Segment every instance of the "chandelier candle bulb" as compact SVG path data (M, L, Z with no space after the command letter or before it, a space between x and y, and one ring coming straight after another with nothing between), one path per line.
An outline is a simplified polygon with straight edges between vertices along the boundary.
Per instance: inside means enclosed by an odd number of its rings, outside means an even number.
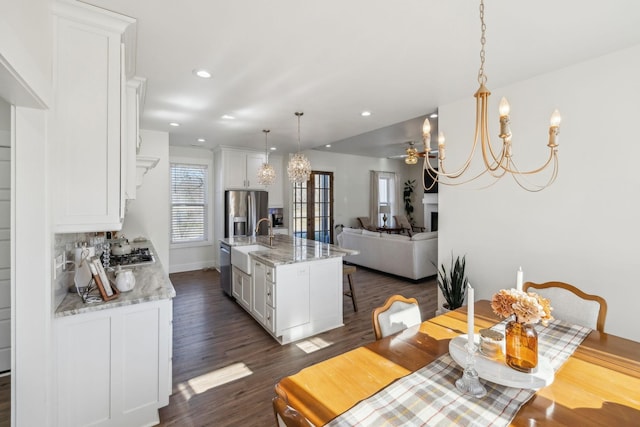
M439 130L438 139L439 160L444 160L445 158L445 137L443 132Z
M550 120L549 137L549 141L548 146L552 148L557 147L558 143L557 142L557 136L559 133L559 126L561 122L561 116L558 110L556 108L552 114Z
M468 344L473 346L474 340L474 290L468 282L467 287L467 312Z
M500 100L499 107L499 113L500 117L508 116L510 111L510 106L506 98L504 97Z
M430 142L430 135L431 129L430 122L428 118L426 118L423 124L423 140L425 147L425 151L428 156L430 149L431 151Z

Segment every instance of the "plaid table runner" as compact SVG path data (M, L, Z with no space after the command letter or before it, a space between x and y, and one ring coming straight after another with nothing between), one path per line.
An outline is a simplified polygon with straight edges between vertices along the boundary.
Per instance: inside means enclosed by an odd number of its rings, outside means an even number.
M461 394L455 386L455 381L461 377L463 369L447 353L421 369L396 381L374 395L360 402L346 412L329 422L325 426L450 426L501 426L508 425L521 407L525 403L535 394L535 390L508 387L481 380L487 391L487 395L480 399ZM539 354L549 359L555 372L566 361L589 333L590 329L554 320L547 327L536 325L539 337Z

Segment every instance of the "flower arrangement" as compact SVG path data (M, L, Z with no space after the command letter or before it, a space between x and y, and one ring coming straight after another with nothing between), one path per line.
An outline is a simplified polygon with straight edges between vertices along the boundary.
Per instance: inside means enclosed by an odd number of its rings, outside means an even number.
M517 323L538 323L540 320L546 326L548 321L553 319L551 312L552 308L549 300L534 293L528 293L514 289L503 289L493 295L492 299L491 306L495 314L505 318L515 315Z

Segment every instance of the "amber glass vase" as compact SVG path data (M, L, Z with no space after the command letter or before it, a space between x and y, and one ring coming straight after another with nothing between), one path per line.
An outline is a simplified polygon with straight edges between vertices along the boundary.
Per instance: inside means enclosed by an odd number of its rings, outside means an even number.
M508 366L519 371L529 373L536 369L538 362L538 336L533 324L521 323L512 320L508 322L505 329L506 349L506 362Z

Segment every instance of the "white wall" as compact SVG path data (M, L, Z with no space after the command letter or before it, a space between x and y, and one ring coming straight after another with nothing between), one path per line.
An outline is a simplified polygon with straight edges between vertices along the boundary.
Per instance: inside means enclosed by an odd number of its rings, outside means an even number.
M15 321L14 340L11 345L15 349L12 371L12 425L27 426L47 426L51 423L53 407L52 402L55 396L52 392L53 378L53 355L51 319L53 318L51 298L51 251L52 239L47 181L49 168L47 164L48 152L46 137L46 112L34 109L15 107L15 176L13 204L15 211L12 240L14 244L15 272L12 277L14 283L12 299L13 317Z
M169 134L164 132L141 130L142 143L139 155L156 157L160 159L156 167L148 171L143 180L141 187L137 189L135 200L128 201L122 232L131 240L142 235L151 240L157 252L158 258L167 273L169 264L169 203L168 199L169 191Z
M556 183L540 193L528 193L521 189L508 176L489 189L477 190L439 186L439 262L449 262L451 252L467 256L468 275L479 299L489 299L497 289L514 286L517 267L522 265L526 281L541 282L556 280L574 284L586 292L603 296L608 302L606 331L640 342L640 331L637 327L637 302L640 298L640 287L637 280L640 197L640 176L637 164L640 154L640 145L637 141L637 123L640 112L638 97L640 90L640 45L632 48L547 74L503 88L492 88L490 123L494 126L492 136L497 134L497 103L503 95L511 102L514 155L523 169L533 167L545 159L549 116L554 108L559 108L563 118L559 142L560 172ZM453 169L470 147L473 134L475 104L471 92L466 99L439 107L441 129L446 133L449 144L447 155Z
M12 425L33 425L46 426L51 424L55 399L53 369L51 322L52 317L51 292L51 230L47 180L48 166L48 149L46 141L47 112L24 107L45 107L50 101L52 91L51 78L52 38L50 0L25 0L19 1L3 2L0 17L0 96L15 106L13 128L15 137L12 162L15 166L12 199L12 261L15 268L12 272L12 346L14 350L12 361L11 414Z
M175 245L171 245L170 254L170 263L169 272L174 272L191 271L204 268L211 268L215 266L217 257L218 244L213 242L213 216L209 224L209 233L210 237L208 242L203 244ZM212 214L215 210L212 202L214 189L213 182L214 173L213 170L213 152L209 150L197 148L179 147L170 147L170 161L175 162L191 164L207 164L209 173L209 207ZM167 192L167 203L169 203L169 192Z
M0 96L17 105L35 106L48 104L51 96L52 27L51 10L52 4L51 0L22 0L18 1L3 1L0 16L0 66L6 66L22 83L9 85L0 84Z

